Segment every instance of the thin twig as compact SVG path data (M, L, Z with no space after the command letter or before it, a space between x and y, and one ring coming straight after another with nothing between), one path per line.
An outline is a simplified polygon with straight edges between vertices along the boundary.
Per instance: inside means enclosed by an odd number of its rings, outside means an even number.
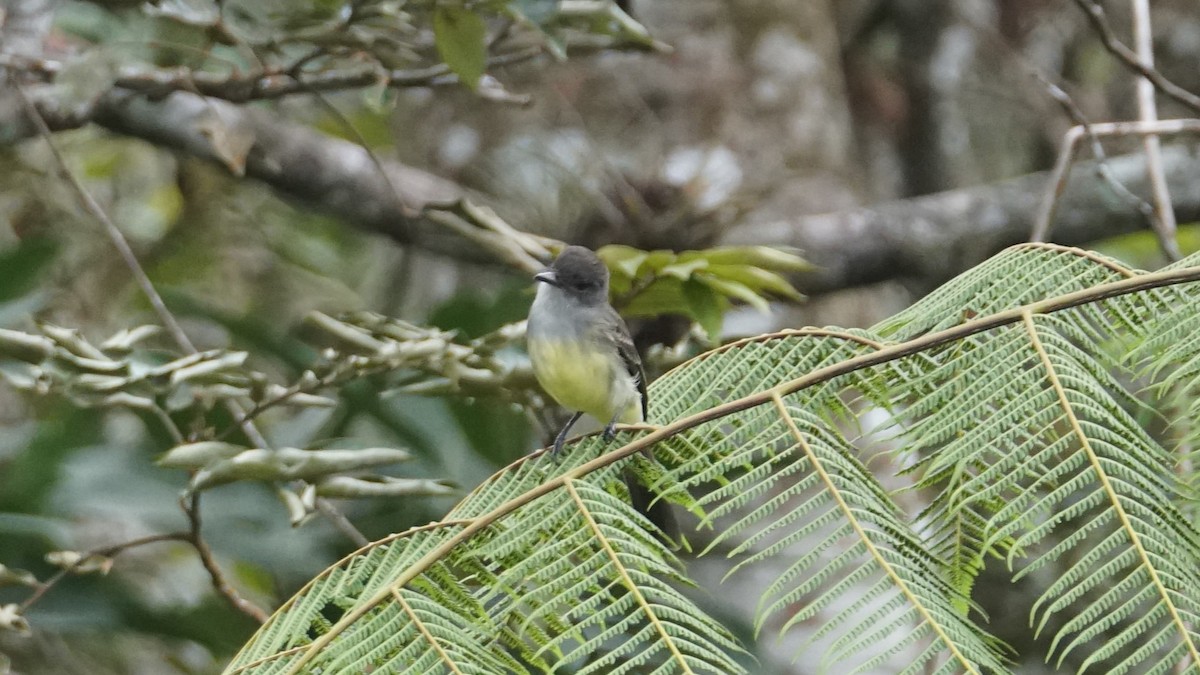
M324 378L318 380L303 380L290 386L272 398L261 401L246 412L243 421L248 422L279 405L283 405L296 396L313 392L328 386L332 386L337 383L335 380ZM236 428L231 426L217 435L214 440L224 441L233 433Z
M143 293L172 338L183 351L194 354L198 351L156 290L123 234L70 169L53 139L51 130L20 84L10 73L9 80L18 94L28 116L49 148L55 161L57 172L71 187L88 213L100 223ZM225 405L238 425L250 440L259 447L268 448L272 446L254 424L246 419L245 411L236 401L226 400ZM366 540L345 518L334 520L334 525L356 544ZM321 512L328 517L337 510L327 502Z
M382 161L369 145L366 139L348 117L316 89L310 89L310 93L314 98L346 131L368 156L373 165L390 190L390 195L393 206L410 217L417 216L416 212L401 199L397 187Z
M1154 206L1154 216L1151 221L1162 251L1170 261L1177 261L1182 257L1176 238L1176 223L1162 161L1160 139L1155 135L1148 135L1143 138L1143 145L1146 155L1147 174L1151 189ZM1137 55L1142 63L1152 67L1154 59L1148 0L1132 0L1133 32ZM1157 122L1157 113L1154 84L1148 79L1143 76L1137 78L1136 87L1139 120L1143 122Z
M357 529L350 520L327 499L323 497L318 497L315 502L317 510L336 528L359 548L367 546L371 541Z
M1048 236L1057 207L1058 200L1065 188L1069 177L1069 171L1078 143L1085 133L1082 126L1075 126L1067 132L1055 166L1050 173L1049 187L1044 196L1035 219L1030 239L1036 242L1045 241ZM1187 133L1200 133L1200 119L1178 119L1149 122L1122 122L1089 124L1092 134L1098 137L1112 136L1151 135L1169 135Z
M1076 126L1080 127L1089 140L1093 156L1096 160L1095 171L1118 195L1127 201L1148 218L1152 217L1153 208L1150 204L1127 188L1115 175L1107 161L1107 155L1099 136L1095 131L1093 125L1066 91L1047 78L1034 67L1031 72L1042 84L1051 97L1056 101Z
M192 541L188 532L175 532L145 536L121 543L93 549L80 553L80 558L71 564L64 567L44 582L38 584L34 592L19 605L18 612L23 613L42 598L49 591L66 577L88 561L98 557L113 558L130 549L151 544L168 541L187 542Z
M171 437L172 441L175 445L180 445L185 443L186 439L181 431L168 412L158 405L154 405L152 409L153 413Z
M1075 0L1075 2L1084 12L1100 37L1106 49L1128 67L1147 79L1163 94L1200 113L1200 97L1172 82L1151 66L1143 63L1136 53L1131 50L1117 38L1108 22L1103 7L1094 0Z
M531 274L541 270L544 266L543 261L548 261L550 255L541 240L531 237L516 239L506 232L502 232L493 227L500 218L494 214L487 214L464 200L458 209L427 208L423 215L431 221L438 224L493 253L501 260L513 268ZM546 253L541 259L530 252L531 247L539 248Z
M1005 52L1007 59L1019 65L1034 78L1067 115L1075 126L1065 134L1051 177L1050 185L1035 217L1031 235L1031 241L1045 241L1058 204L1058 200L1065 191L1070 168L1078 153L1078 144L1083 136L1088 137L1095 160L1094 169L1099 178L1108 184L1117 195L1128 202L1148 219L1153 218L1153 207L1126 187L1114 174L1108 162L1106 153L1093 125L1065 89L1054 82L1034 63L1019 50L1015 48L1009 40L999 35L993 26L981 22L968 12L955 11L958 20L970 25L996 49Z
M21 101L28 117L43 138L54 159L57 173L71 188L87 211L100 223L139 287L150 303L152 308L174 341L190 353L195 353L196 349L149 279L124 236L70 169L64 157L52 138L52 132L20 83L10 76L9 81Z
M266 622L269 616L266 611L242 597L228 581L214 557L211 549L201 534L200 493L194 491L190 497L182 498L180 504L190 522L189 541L197 553L203 566L209 574L214 589L234 608L261 624Z

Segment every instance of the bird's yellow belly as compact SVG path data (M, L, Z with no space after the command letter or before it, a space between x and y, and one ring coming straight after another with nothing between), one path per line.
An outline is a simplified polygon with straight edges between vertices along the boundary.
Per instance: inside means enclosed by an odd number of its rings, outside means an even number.
M588 352L571 343L548 340L538 340L529 342L529 350L534 373L542 387L562 406L571 410L584 412L604 422L613 416L611 391L612 365L603 353Z

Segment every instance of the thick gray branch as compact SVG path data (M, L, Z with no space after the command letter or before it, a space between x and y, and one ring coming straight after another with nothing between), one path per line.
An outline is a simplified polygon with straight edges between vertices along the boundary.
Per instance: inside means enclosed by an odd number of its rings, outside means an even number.
M157 102L127 91L116 90L97 101L90 117L108 129L218 162L230 170L267 183L282 194L321 209L355 226L450 257L475 261L497 261L496 253L470 243L440 220L425 218L425 208L445 209L467 195L458 184L397 162L383 161L389 179L385 180L367 152L354 143L328 137L301 125L283 122L263 111L179 92ZM821 269L802 280L802 289L813 294L894 279L914 279L926 285L939 283L1011 244L1027 240L1048 176L1040 172L1004 182L839 212L743 225L730 232L727 242L796 245ZM1145 227L1144 217L1096 176L1095 163L1078 164L1059 209L1052 241L1077 245ZM1182 223L1200 219L1200 157L1179 146L1164 152L1164 163L1177 216ZM1148 192L1140 155L1108 159L1115 178L1140 195ZM51 120L56 116L51 101L41 106Z
M1048 179L1047 173L1037 173L995 184L879 204L866 208L744 225L731 231L726 242L798 246L819 269L802 280L802 291L813 294L895 279L913 279L925 285L936 285L992 255L1003 247L1027 240ZM1111 186L1096 175L1095 162L1078 163L1060 204L1050 240L1067 245L1081 245L1114 235L1147 228L1143 215L1112 191ZM1200 155L1182 146L1164 149L1163 160L1176 215L1180 222L1200 221ZM1140 196L1150 193L1141 154L1110 158L1107 163L1118 180Z
M329 137L301 125L288 123L264 111L185 93L176 93L156 102L134 93L117 90L99 100L93 119L105 128L217 162L229 170L264 182L285 195L313 205L338 216L357 227L386 234L402 242L419 242L437 250L442 244L426 241L427 232L418 232L419 214L424 208L450 206L465 196L464 190L452 182L396 162L382 162L386 177L365 149L354 143Z

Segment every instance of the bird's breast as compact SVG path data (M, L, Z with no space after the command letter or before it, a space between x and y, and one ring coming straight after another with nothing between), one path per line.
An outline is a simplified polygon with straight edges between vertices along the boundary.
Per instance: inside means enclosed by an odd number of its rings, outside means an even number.
M542 387L562 406L571 410L582 411L604 421L612 415L611 376L612 362L602 351L585 349L586 342L542 338L529 340L528 346L534 373Z

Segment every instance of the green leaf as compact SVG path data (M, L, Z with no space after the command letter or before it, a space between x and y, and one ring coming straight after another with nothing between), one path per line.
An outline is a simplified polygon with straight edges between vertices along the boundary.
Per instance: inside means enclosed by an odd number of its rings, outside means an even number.
M812 269L812 265L799 256L797 249L781 247L755 246L729 246L693 251L686 251L679 254L679 260L689 260L702 258L713 264L747 265L769 270L784 271L802 271Z
M607 245L597 250L597 254L611 270L618 271L628 277L633 278L638 276L644 263L649 257L651 253L628 246L620 245Z
M703 259L697 259L695 260L674 262L661 268L658 272L664 276L671 276L683 280L688 280L698 271L708 267L708 261Z
M804 297L778 272L810 269L808 263L791 251L759 246L725 247L676 253L667 250L643 251L630 247L613 245L601 248L598 253L613 273L611 286L614 297L625 298L633 288L644 285L634 298L627 298L622 312L635 316L662 313L682 313L698 319L712 337L717 318L712 315L713 303L703 300L693 287L690 297L685 297L684 285L691 281L700 281L722 296L745 302L765 312L768 308L765 296L770 295L797 301ZM723 311L729 303L721 302L715 304Z
M172 385L191 380L202 379L222 372L239 370L248 357L248 352L227 352L210 359L181 367L171 372L170 378Z
M743 284L759 292L767 292L780 297L798 301L803 299L803 295L796 290L785 278L778 274L761 268L748 265L723 265L709 265L706 270L716 276Z
M101 344L101 349L106 351L127 352L144 340L162 333L163 329L156 325L144 325L129 329L123 329Z
M459 78L465 85L474 90L485 70L486 62L486 26L482 17L461 7L438 6L434 14L434 34L437 51L445 63Z
M741 300L765 313L769 312L769 306L766 300L744 284L739 282L720 278L708 273L696 275L696 279L712 288L723 295L735 299Z
M0 252L0 300L11 300L33 291L36 287L42 273L55 258L58 250L58 243L47 237L30 237L25 239L15 248Z
M720 296L707 286L695 280L687 280L682 287L683 294L688 303L689 315L696 320L705 331L711 342L715 343L719 341L723 320L724 313Z
M53 342L46 337L15 331L0 329L0 355L30 363L40 363L51 355L55 348Z
M196 473L192 481L191 489L200 490L239 480L274 481L297 480L313 480L337 473L357 471L407 461L412 458L410 453L402 449L384 448L305 450L294 448L281 448L274 450L254 448L242 452L228 459L222 459Z
M676 278L666 278L657 280L630 300L622 309L622 313L628 316L653 316L663 314L689 314L689 304L683 293L683 283Z

